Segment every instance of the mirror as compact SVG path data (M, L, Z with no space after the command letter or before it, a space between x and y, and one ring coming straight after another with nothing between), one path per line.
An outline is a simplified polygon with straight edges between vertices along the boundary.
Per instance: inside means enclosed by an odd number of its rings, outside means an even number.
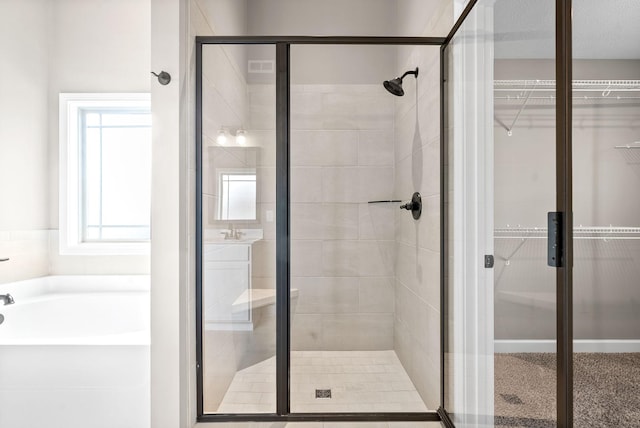
M257 221L257 204L259 184L258 164L259 148L255 147L228 147L214 146L208 148L207 158L204 165L205 187L209 203L207 216L210 224L221 221Z

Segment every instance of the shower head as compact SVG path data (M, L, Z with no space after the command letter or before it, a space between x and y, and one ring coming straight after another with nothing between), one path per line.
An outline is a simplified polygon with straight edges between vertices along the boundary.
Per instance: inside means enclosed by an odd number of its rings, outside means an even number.
M398 96L402 96L404 95L404 91L402 87L402 79L400 78L395 78L395 79L384 81L384 87L392 94Z
M416 67L414 71L410 70L406 72L400 77L396 77L395 79L384 81L383 86L392 94L398 96L404 96L404 91L402 87L402 83L403 79L406 75L411 74L417 78L419 69Z

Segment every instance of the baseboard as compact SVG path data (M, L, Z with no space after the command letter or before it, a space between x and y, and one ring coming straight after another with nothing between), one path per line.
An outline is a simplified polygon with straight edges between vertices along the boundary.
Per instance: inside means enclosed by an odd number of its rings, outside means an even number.
M588 352L611 353L634 352L640 352L640 340L574 340L574 352ZM494 353L552 353L556 352L556 341L552 340L494 340Z

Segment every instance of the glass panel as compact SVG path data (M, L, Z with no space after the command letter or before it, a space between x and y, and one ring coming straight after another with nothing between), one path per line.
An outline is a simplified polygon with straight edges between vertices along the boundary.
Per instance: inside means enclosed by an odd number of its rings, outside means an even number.
M125 113L103 113L101 116L102 122L101 126L106 127L114 126L119 127L151 127L151 115L147 112L138 112L132 111Z
M608 427L640 427L640 392L640 286L640 201L635 190L640 184L640 68L640 31L637 24L640 17L640 2L598 1L574 1L573 46L573 86L574 262L574 423L575 428Z
M275 73L252 73L247 64L257 58L275 62L275 48L271 45L204 45L203 50L203 135L202 159L203 169L202 195L203 289L202 303L203 313L204 413L275 413L276 374L275 353ZM221 130L226 136L225 142L217 138ZM238 138L238 130L244 130L245 139Z
M439 144L437 123L439 86L438 47L375 46L303 46L291 47L291 382L291 408L293 412L422 412L436 409L439 401ZM405 97L396 97L385 90L383 83L418 67L420 76L408 75L403 79ZM410 212L397 209L417 191L421 193L424 206L420 220L414 220ZM342 58L328 67L326 58Z
M552 427L556 425L556 356L555 269L547 266L547 212L555 210L555 63L554 0L509 0L487 1L480 0L457 33L447 49L448 180L447 293L447 348L445 354L445 406L457 427L496 426L523 427ZM493 269L484 269L484 254L494 255Z
M101 114L99 113L86 113L85 116L85 123L87 127L99 127L101 122Z
M103 128L102 133L102 163L101 167L102 179L101 185L102 197L102 223L109 226L122 225L148 225L150 216L151 138L150 128Z
M109 128L84 128L83 202L84 216L84 241L96 240L131 241L149 240L151 161L151 127L130 128L115 125ZM104 227L110 228L108 235L103 234ZM117 115L123 119L127 115Z

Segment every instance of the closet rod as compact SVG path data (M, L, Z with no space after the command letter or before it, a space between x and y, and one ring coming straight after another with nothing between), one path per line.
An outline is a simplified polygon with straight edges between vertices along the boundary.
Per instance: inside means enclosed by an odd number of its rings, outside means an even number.
M613 92L640 92L640 80L574 80L572 84L572 88L574 92L601 92L602 97L608 97ZM498 92L520 91L521 92L529 91L540 92L547 92L555 90L555 80L494 80L494 90ZM532 90L531 86L535 87Z
M602 240L606 241L629 240L640 240L640 236L574 236L574 240ZM525 241L532 239L547 239L547 236L494 236L494 239L517 239Z
M640 240L640 227L578 227L574 228L574 239L579 240ZM498 228L494 229L494 239L518 239L522 240L537 239L547 239L547 228L542 227L538 228Z
M632 97L627 97L613 96L609 97L597 96L574 96L573 99L578 100L617 100L639 100L640 96ZM519 101L524 99L526 97L506 96L497 96L493 98L495 99L506 100ZM529 97L528 100L555 100L555 96L538 96L536 97Z
M604 226L584 227L578 226L574 228L574 233L578 234L583 233L615 234L640 234L640 227L626 226ZM493 233L512 233L516 232L523 233L547 233L547 227L507 227L505 228L495 228Z
M640 149L640 141L636 142L635 142L632 144L622 145L614 146L614 148L619 149Z
M632 87L613 87L608 89L606 88L574 88L572 92L597 92L602 91L606 93L601 96L606 97L612 92L640 92L640 88ZM527 91L542 92L546 92L555 91L555 87L539 87L535 89L528 88L524 87L515 87L511 88L499 87L494 86L494 91L498 92L515 91L519 91L523 92Z

